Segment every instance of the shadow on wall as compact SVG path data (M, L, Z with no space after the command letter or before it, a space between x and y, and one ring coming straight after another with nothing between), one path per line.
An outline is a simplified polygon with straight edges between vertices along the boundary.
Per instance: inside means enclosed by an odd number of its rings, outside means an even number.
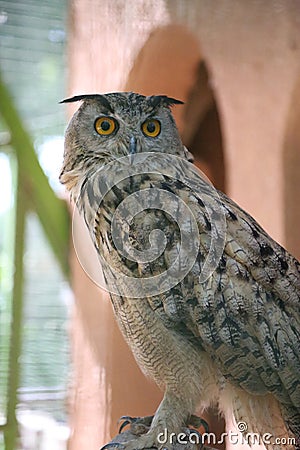
M221 126L217 105L214 94L209 82L209 75L205 63L201 62L197 69L195 82L189 93L184 112L184 125L182 134L183 142L194 155L196 164L205 171L216 188L225 192L226 188L226 178L222 137Z

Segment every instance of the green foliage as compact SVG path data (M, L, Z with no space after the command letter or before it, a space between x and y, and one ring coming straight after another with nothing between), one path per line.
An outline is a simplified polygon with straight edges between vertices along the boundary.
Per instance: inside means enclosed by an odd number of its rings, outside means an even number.
M0 112L11 134L11 143L16 153L20 175L20 179L24 195L28 200L29 205L37 214L56 257L64 274L68 277L68 247L69 225L69 217L65 202L57 198L49 184L46 176L41 168L29 135L24 126L18 114L11 98L0 76Z

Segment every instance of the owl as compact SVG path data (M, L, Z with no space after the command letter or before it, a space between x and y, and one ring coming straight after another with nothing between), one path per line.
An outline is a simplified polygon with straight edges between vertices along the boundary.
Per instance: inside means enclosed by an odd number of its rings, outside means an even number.
M253 218L224 194L215 190L208 180L199 173L191 161L191 155L182 143L171 112L172 105L183 103L163 95L145 96L130 92L82 95L67 99L62 102L83 102L69 123L66 133L64 159L60 180L65 185L85 221L102 265L117 322L142 371L154 380L164 392L164 396L146 432L121 445L125 450L150 448L171 449L179 433L193 422L195 412L214 406L226 417L232 416L240 431L273 437L263 443L269 450L285 448L300 448L300 271L298 261L270 237Z

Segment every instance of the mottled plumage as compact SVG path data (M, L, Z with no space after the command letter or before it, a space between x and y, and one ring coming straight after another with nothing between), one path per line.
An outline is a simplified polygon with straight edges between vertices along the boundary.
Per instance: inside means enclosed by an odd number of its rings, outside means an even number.
M97 250L104 260L104 271L118 323L140 366L165 392L164 398L155 415L149 432L126 445L126 450L140 449L157 445L157 435L165 428L178 434L198 407L202 410L210 405L217 405L223 414L232 412L237 422L245 421L248 426L247 432L270 433L276 438L296 435L298 449L300 444L300 264L261 228L253 218L222 193L215 191L207 181L199 176L188 160L190 155L181 142L169 108L178 101L162 96L146 97L131 93L116 93L103 95L80 96L66 101L84 101L70 123L66 133L64 163L60 179L67 187L85 219ZM190 230L190 218L176 207L174 198L181 199L195 217L199 236L199 245L191 268L184 277L170 287L155 285L153 295L142 285L153 276L158 277L170 267L179 250L180 228ZM117 248L127 240L138 255L149 250L149 234L157 229L162 230L167 238L166 249L152 260L132 259ZM124 212L130 216L130 206L122 212L119 207L135 192L142 197L131 197L139 212L126 223ZM217 244L212 250L213 271L201 280L201 274L213 241ZM182 268L188 265L188 257L196 252L192 235L185 254L179 258ZM115 275L115 269L135 280L141 280L139 295L133 286ZM166 210L166 197L168 206L177 212L179 225ZM112 230L114 222L119 230L115 242ZM280 449L283 445L269 444L268 449ZM145 208L141 198L148 198L150 206ZM156 136L155 121L159 122L161 129ZM124 166L129 176L118 179L118 174L124 174ZM135 160L142 153L146 153L143 161ZM98 125L97 119L103 117L106 123ZM109 162L114 169L105 171ZM163 277L164 284L171 280ZM138 165L139 173L133 172Z

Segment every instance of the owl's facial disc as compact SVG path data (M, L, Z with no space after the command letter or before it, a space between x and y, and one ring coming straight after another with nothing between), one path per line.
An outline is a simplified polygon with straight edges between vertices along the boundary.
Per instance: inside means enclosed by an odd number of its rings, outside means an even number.
M173 105L182 103L181 101L162 95L156 95L148 97L130 92L123 92L119 93L97 94L85 94L76 96L63 100L63 103L82 101L83 102L70 123L66 135L66 150L73 149L67 152L67 167L74 167L74 160L77 154L81 155L78 159L78 166L89 169L91 163L98 158L101 163L126 155L132 156L137 153L156 152L164 152L177 155L185 155L178 131L170 110Z

